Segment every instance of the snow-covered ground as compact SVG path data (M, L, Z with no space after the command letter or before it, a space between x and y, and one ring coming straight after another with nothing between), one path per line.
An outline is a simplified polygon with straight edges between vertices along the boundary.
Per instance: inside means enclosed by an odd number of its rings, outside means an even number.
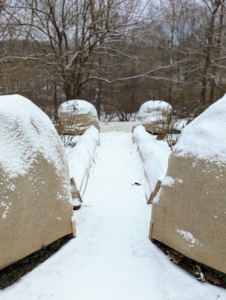
M117 131L132 132L132 128L135 123L133 122L120 122L114 121L116 122L100 122L100 131L102 132Z
M200 283L193 277L169 261L168 257L159 250L148 238L151 209L151 205L147 205L143 186L134 184L134 182L142 183L142 167L135 147L132 143L132 134L128 132L117 132L102 132L100 146L84 198L84 203L81 209L75 212L75 218L77 222L77 237L72 240L53 256L24 277L16 284L0 292L0 300L47 300L51 299L103 300L192 300L199 300L226 299L226 290L211 285L207 283Z

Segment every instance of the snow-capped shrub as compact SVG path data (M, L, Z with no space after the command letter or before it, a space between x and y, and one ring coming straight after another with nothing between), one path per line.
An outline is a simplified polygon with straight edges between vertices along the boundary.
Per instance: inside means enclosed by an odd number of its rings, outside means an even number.
M147 131L153 134L154 133L161 133L163 130L168 129L171 119L172 110L172 106L168 103L164 101L156 100L150 100L141 105L141 106L136 119L135 127L139 125L143 125Z
M65 102L60 106L58 110L59 126L59 133L74 135L82 134L92 125L97 128L98 131L100 131L99 123L98 118L97 112L94 106L90 103L84 100L72 100Z

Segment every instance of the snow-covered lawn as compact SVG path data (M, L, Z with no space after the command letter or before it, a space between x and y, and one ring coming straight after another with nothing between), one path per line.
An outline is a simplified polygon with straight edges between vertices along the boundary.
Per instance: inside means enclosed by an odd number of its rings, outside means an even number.
M211 285L207 283L201 283L171 262L168 257L159 250L148 238L151 209L151 205L147 205L143 185L136 185L135 182L142 183L142 167L135 147L132 143L132 134L128 132L102 132L100 146L84 198L84 203L81 209L75 212L75 217L77 224L77 236L62 248L53 256L41 265L25 276L16 284L0 292L0 300L47 300L51 299L68 300L167 300L199 300L226 299L226 290Z

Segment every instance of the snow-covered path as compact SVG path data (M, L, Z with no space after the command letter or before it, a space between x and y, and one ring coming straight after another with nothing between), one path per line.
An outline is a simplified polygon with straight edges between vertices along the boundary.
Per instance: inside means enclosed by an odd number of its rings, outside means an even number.
M52 257L27 275L18 283L0 292L0 300L34 300L39 299L96 300L179 300L226 299L226 291L208 284L201 283L169 261L168 257L163 254L158 248L149 241L148 236L151 206L146 204L145 195L142 185L134 185L135 182L140 182L141 166L132 143L131 132L107 132L101 134L101 143L85 196L83 208L75 212L75 216L77 224L77 237L72 240Z

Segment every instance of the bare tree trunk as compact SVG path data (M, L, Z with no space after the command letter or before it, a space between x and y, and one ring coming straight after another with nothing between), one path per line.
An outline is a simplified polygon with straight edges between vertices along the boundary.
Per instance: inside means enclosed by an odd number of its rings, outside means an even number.
M211 17L208 30L207 37L207 45L205 48L205 59L203 76L201 84L202 84L201 93L201 101L204 106L206 103L206 97L208 82L208 74L209 68L211 64L211 61L213 49L214 34L215 28L215 21L217 12L221 4L221 0L215 0L214 4L214 8L212 12L211 13Z
M214 94L216 85L215 80L214 78L211 78L210 85L210 91L209 102L211 105L214 101Z
M224 17L224 9L225 11L224 4L224 0L223 0L221 6L220 18L219 25L219 30L217 40L217 45L215 53L216 58L219 58L221 53L222 36L222 32ZM214 101L214 96L216 85L216 83L215 76L216 78L217 68L215 64L213 67L212 74L212 76L210 84L210 92L209 103L213 103Z
M96 95L95 99L97 112L98 113L98 117L100 118L101 110L101 94L102 96L101 92L101 88L102 90L101 85L102 85L101 82L98 82L98 86Z
M204 72L204 76L203 74L201 85L202 85L201 90L201 101L204 106L206 103L206 96L207 86L207 82L208 82L206 77L207 75L207 61L205 64Z
M54 117L55 121L57 119L58 111L57 112L58 108L58 104L57 93L57 86L58 85L54 84L53 99L54 97Z
M170 85L168 91L168 103L170 103L171 105L172 101L172 84L170 81Z

